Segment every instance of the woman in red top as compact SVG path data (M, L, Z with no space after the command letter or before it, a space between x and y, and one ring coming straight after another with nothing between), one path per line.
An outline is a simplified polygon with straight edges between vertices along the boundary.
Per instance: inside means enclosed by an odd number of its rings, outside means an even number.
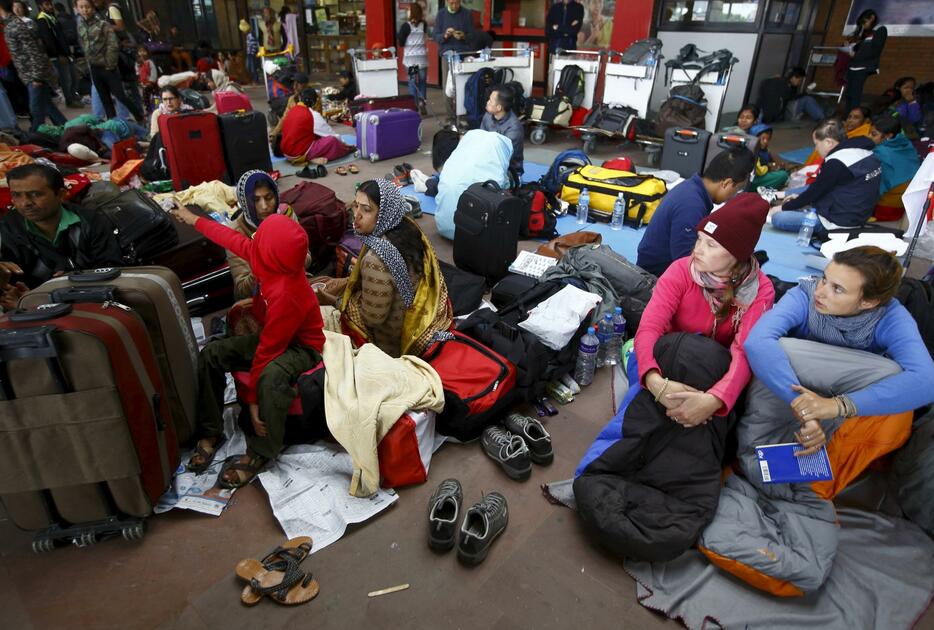
M311 88L306 88L298 96L298 102L286 114L282 123L281 151L290 162L297 163L314 162L320 164L337 159L355 151L355 147L343 143L338 136L325 135L324 127L329 130L325 119L311 109L317 102L317 92Z
M723 207L704 218L697 226L698 239L691 256L676 260L659 279L644 313L634 342L640 382L665 407L670 418L686 428L704 423L713 416L727 415L752 376L743 348L743 343L759 317L773 306L775 289L752 255L768 213L768 203L754 193L743 193L727 202ZM659 338L670 332L687 332L707 335L731 350L732 360L728 371L721 380L704 393L683 384L666 378L659 368L653 350Z

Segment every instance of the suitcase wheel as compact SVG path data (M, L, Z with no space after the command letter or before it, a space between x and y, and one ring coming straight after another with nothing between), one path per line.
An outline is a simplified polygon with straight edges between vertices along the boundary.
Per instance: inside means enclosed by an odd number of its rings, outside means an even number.
M584 138L583 145L583 151L588 155L594 152L596 145L596 138L592 136Z
M533 144L540 145L544 143L547 137L547 133L545 128L541 126L536 126L531 132L530 139Z
M92 530L88 530L81 533L73 539L73 543L80 548L88 547L97 543L97 537L96 532Z
M55 547L55 543L53 539L40 534L32 541L32 551L37 554L46 553L53 551Z
M140 540L144 535L144 531L143 522L142 521L125 526L121 529L121 534L124 539L128 541Z

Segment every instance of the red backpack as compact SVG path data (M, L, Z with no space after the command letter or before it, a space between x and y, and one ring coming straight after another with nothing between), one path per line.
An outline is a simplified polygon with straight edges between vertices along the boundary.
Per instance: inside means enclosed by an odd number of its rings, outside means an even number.
M345 204L337 198L333 190L314 182L304 182L280 195L280 201L290 205L308 235L309 247L336 246L340 241L348 225L348 216Z
M525 220L520 222L520 236L524 238L540 238L551 239L558 236L556 225L559 207L558 199L535 181L521 185L516 194L522 199L527 212Z
M499 354L470 337L455 331L452 339L435 342L422 356L437 372L442 382L445 398L444 410L436 416L437 432L466 441L479 437L485 427L493 423L512 403L516 374L515 366Z

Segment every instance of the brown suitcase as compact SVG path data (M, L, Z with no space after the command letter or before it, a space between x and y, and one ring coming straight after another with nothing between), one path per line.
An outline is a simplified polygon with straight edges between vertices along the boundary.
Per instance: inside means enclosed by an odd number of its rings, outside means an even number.
M115 302L127 305L140 315L150 335L172 413L176 437L183 443L192 437L196 424L197 371L198 349L181 285L175 273L165 267L136 267L120 269L106 269L76 273L52 279L26 294L19 302L20 308L33 308L50 302L65 303L96 303Z
M32 544L35 551L49 551L60 541L84 546L95 543L98 536L122 535L129 540L143 536L143 520L169 485L180 459L168 402L146 327L139 315L123 305L83 304L47 304L33 310L23 310L0 316L0 475L0 498L10 519L21 528L40 531Z

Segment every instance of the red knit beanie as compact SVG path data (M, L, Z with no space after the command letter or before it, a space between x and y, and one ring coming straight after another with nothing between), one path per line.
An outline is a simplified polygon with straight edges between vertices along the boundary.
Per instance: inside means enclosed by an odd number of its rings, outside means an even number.
M739 261L745 261L751 256L758 241L768 213L769 204L756 193L741 193L728 201L720 208L701 220L696 227L698 232L703 232L715 240L735 257Z

